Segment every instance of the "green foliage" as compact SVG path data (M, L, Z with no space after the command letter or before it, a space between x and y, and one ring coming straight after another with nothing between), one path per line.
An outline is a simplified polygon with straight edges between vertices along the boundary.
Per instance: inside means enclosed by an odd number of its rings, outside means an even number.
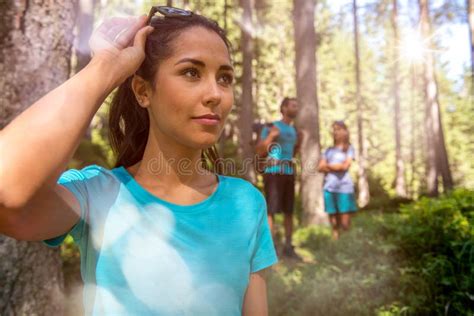
M423 294L418 296L420 303L414 308L419 313L441 313L446 310L449 315L458 315L466 313L466 309L473 313L474 273L474 192L465 190L457 190L438 199L421 198L418 202L402 207L401 212L401 221L398 225L393 227L393 241L399 245L403 254L407 257L412 270L407 270L408 279L412 276L422 279L426 288ZM413 287L406 290L417 292L419 288Z
M474 191L458 190L437 199L423 198L416 202L403 205L400 212L382 212L378 211L360 212L354 219L353 228L336 242L331 240L329 227L312 227L297 229L294 240L300 254L304 256L306 263L295 263L284 261L275 268L268 281L270 314L276 315L471 315L474 311L473 305L474 281Z
M109 166L106 155L105 151L107 150L108 144L103 146L93 142L91 140L84 138L81 142L72 159L67 166L70 168L81 169L88 165L95 164L102 166L107 167Z
M61 256L63 263L64 266L68 266L76 264L79 264L80 260L80 252L71 235L68 235L65 239L60 248Z

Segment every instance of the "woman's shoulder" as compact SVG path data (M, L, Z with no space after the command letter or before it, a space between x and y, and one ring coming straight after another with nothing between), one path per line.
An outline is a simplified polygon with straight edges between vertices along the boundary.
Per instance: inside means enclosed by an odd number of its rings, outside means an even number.
M94 164L90 165L84 167L80 169L72 168L67 170L62 173L59 179L59 183L63 182L80 181L101 180L110 178L114 176L114 171L106 168L99 165Z
M227 183L226 188L228 190L232 191L237 194L245 194L250 195L255 198L260 199L260 198L264 199L263 195L260 190L256 187L250 182L244 179L237 177L231 176L219 175L220 179Z
M327 147L324 152L325 156L326 155L332 152L333 150L334 152L335 147L333 146L329 146L331 147Z
M264 197L260 190L250 182L242 178L230 176L220 176L223 182L226 183L224 193L222 196L224 196L226 200L226 204L233 207L240 214L254 220L266 215L266 202Z

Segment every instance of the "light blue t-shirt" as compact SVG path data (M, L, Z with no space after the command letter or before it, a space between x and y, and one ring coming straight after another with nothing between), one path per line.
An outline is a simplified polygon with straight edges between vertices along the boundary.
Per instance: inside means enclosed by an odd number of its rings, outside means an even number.
M289 162L293 159L294 151L295 146L297 142L297 133L295 128L291 125L286 124L282 121L276 121L272 123L280 130L280 134L274 141L277 145L272 147L268 155L269 158L279 161L284 161ZM281 165L273 165L265 167L264 173L294 174L293 166L289 163L284 163ZM266 125L261 132L260 139L265 139L268 135L270 130Z
M348 171L340 171L336 172L330 172L326 174L324 184L324 190L329 192L346 193L354 193L354 185ZM341 148L335 147L330 147L325 151L324 156L328 164L343 163L348 158L354 159L354 150L352 146L349 146L348 150L345 153Z
M93 164L81 170L72 169L63 173L58 181L75 195L81 206L81 219L70 231L81 252L81 273L84 283L84 305L86 315L241 315L244 296L249 282L250 274L275 264L277 259L268 224L264 197L253 185L242 179L218 175L219 183L214 193L202 202L187 207L170 203L155 196L145 189L122 167L109 170ZM44 242L51 246L58 246L68 234Z

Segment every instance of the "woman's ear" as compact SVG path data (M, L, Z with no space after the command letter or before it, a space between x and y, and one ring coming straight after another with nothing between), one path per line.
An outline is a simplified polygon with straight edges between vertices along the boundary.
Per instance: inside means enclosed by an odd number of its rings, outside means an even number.
M150 104L151 91L149 82L145 80L141 77L137 75L134 75L132 79L131 86L134 93L136 99L139 105L144 108L147 108Z

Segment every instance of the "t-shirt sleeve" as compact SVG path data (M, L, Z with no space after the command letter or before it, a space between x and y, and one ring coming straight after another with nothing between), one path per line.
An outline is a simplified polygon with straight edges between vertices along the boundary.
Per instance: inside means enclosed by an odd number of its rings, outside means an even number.
M87 218L88 208L87 191L86 182L86 178L82 171L75 169L71 169L62 173L57 183L63 186L71 192L75 197L78 201L80 205L81 216L78 222L71 229L71 230L62 235L43 241L46 245L52 247L56 247L60 245L69 234L72 236L75 242L79 242L82 237L85 226L85 218Z
M260 192L258 192L259 196L258 198L260 201L259 205L260 205L258 224L256 232L256 240L255 247L252 258L251 263L251 274L256 272L264 269L278 262L278 260L273 242L272 237L267 218L267 210L266 203L264 198Z
M352 145L350 146L349 147L347 151L347 157L353 159L351 160L355 160L355 152L353 147Z

